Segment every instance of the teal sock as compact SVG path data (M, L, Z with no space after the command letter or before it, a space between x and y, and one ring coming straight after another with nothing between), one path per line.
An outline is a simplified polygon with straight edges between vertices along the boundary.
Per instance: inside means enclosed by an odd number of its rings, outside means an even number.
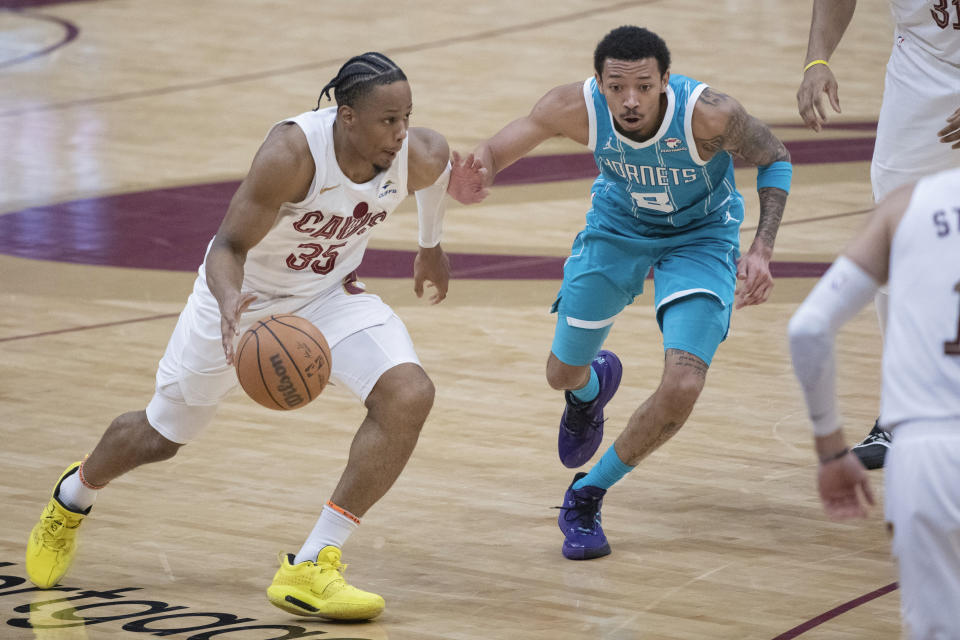
M571 390L570 392L579 402L587 403L596 398L599 393L599 379L595 369L590 365L590 378L584 387L575 390Z
M579 489L588 485L607 490L635 467L626 464L620 459L612 444L602 457L592 468L588 474L573 484L573 489Z

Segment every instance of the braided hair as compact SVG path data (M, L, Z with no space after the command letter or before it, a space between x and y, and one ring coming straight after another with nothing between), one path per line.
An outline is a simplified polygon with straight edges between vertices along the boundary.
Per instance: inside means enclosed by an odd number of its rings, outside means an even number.
M388 84L407 79L403 71L391 60L383 54L376 52L368 52L349 59L340 69L337 74L323 89L318 100L318 110L323 96L330 100L330 91L335 89L335 97L337 105L354 106L358 100L370 92L374 86Z

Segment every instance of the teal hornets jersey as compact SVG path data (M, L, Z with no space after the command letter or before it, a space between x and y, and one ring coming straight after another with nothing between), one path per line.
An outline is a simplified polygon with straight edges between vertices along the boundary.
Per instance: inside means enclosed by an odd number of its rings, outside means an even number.
M730 206L742 207L742 198L735 188L732 157L726 151L717 152L709 161L703 161L698 154L692 131L692 118L694 106L706 85L688 77L672 74L666 91L667 105L662 124L656 134L647 141L638 142L631 140L617 131L605 97L601 94L594 78L585 81L583 89L590 122L589 144L600 172L592 187L592 207L587 216L588 226L628 235L637 235L652 230L669 234L698 226L710 216L722 216Z

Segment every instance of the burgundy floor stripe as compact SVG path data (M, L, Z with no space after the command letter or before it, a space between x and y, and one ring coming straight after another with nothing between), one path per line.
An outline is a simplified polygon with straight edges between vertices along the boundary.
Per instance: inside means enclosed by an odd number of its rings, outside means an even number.
M773 638L773 640L791 640L799 636L807 631L820 625L850 610L895 590L899 587L896 582L885 586L852 600L813 618L790 630Z

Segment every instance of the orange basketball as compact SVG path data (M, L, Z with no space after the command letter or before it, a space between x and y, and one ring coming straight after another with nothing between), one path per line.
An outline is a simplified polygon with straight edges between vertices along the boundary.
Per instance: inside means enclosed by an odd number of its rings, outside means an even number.
M246 393L259 404L272 409L287 410L303 407L319 395L329 380L331 369L331 353L325 337L311 322L297 315L272 315L255 322L242 336L237 349L235 365L240 384Z

